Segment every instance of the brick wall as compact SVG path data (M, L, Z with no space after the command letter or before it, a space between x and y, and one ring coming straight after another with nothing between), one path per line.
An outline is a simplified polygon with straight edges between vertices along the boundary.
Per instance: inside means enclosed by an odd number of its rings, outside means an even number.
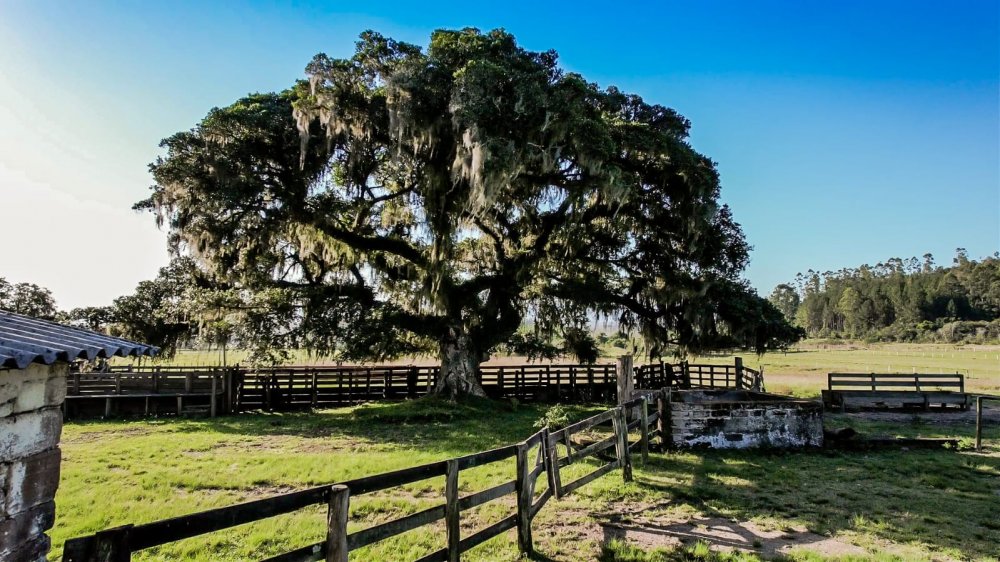
M671 441L675 447L748 448L759 447L791 448L823 445L822 406L817 403L790 401L785 403L779 402L697 402L693 403L675 402L670 403Z
M66 374L68 367L64 362L49 366L34 364L23 370L0 370L0 560L7 562L35 561L44 560L50 546L49 538L44 532L53 526L55 512L54 496L59 482L60 452L58 446L62 425L61 407L66 393Z

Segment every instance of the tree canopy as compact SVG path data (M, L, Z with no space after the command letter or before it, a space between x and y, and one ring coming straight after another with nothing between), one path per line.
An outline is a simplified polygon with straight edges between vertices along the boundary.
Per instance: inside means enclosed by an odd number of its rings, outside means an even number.
M965 251L959 247L951 267L937 267L931 254L907 259L893 258L882 263L821 273L811 270L796 277L797 290L786 284L779 285L772 297L795 305L786 308L776 302L788 318L793 319L813 337L843 337L895 341L929 341L1000 340L1000 254L977 260L969 259Z
M353 57L344 60L317 54L306 70L307 77L284 92L251 95L209 113L195 128L164 139L165 155L150 166L156 182L151 197L136 206L153 209L169 229L174 251L192 256L220 293L216 304L240 313L251 334L270 345L302 347L348 359L377 359L433 348L442 360L441 393L482 393L474 377L479 364L502 344L536 349L559 338L586 350L590 332L583 329L594 315L613 317L624 330L642 334L649 353L743 346L759 351L782 346L801 337L769 302L757 296L739 276L748 260L748 245L729 208L719 203L719 178L714 163L688 144L689 122L673 110L610 87L604 89L558 67L556 53L525 51L506 31L436 30L425 49L368 32L362 34Z
M40 318L51 319L55 317L57 312L55 301L50 290L35 284L25 282L12 284L0 276L0 309L25 315Z

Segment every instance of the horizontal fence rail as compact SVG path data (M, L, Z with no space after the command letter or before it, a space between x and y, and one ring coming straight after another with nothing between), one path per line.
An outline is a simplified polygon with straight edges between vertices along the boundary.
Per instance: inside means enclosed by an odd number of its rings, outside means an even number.
M115 413L161 413L205 411L213 416L218 409L225 414L259 410L276 411L343 406L372 401L414 398L433 393L441 373L437 366L289 366L265 367L147 366L112 366L108 372L74 372L68 386L66 416L104 412L105 417ZM618 373L614 364L526 364L522 365L488 365L479 367L479 380L488 396L495 399L515 399L526 402L577 402L612 403L616 402ZM763 391L763 373L744 366L738 357L733 365L654 363L632 369L636 388L737 388Z
M348 553L444 519L447 545L420 558L417 562L458 561L462 553L510 529L517 528L518 550L529 555L533 553L532 521L551 497L563 497L619 467L626 482L632 479L631 451L639 449L645 462L651 438L662 437L662 425L665 391L637 391L637 398L553 432L548 426L520 443L455 458L219 508L140 525L125 525L66 541L63 560L67 562L116 562L129 560L134 552L296 511L313 505L327 505L327 534L324 540L265 560L269 562L335 561L347 562ZM349 533L347 529L351 498L441 476L445 477L445 503ZM459 495L459 476L462 470L507 460L515 458L513 478L464 496ZM461 512L513 494L517 509L506 517L465 537L461 535ZM561 469L586 459L598 459L598 468L568 483L562 483ZM581 434L596 436L597 441L580 441ZM658 409L655 413L648 412L651 404ZM547 485L539 491L538 479ZM630 437L630 432L639 434L635 440ZM561 446L566 454L558 454Z

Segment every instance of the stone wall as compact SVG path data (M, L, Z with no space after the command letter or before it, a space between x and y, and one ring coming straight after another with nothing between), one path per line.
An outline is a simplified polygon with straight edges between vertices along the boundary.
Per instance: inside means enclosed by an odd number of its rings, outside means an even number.
M678 447L746 448L762 447L789 448L814 446L819 448L823 443L823 420L821 403L815 402L766 397L758 400L735 401L707 399L687 402L671 401L669 413L672 445Z
M59 482L60 452L58 446L62 425L61 407L65 397L67 364L59 363L51 366L33 364L23 370L0 370L0 560L7 562L35 561L44 560L51 543L45 531L52 527L55 515L54 497Z

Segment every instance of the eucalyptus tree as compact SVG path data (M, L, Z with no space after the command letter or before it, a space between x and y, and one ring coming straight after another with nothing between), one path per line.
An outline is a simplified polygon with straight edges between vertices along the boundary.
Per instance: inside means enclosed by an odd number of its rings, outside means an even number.
M728 207L719 203L719 177L714 163L689 146L689 122L673 110L610 87L605 90L558 66L556 53L526 51L505 31L435 31L426 49L366 31L350 59L317 55L306 68L307 77L285 92L252 95L210 113L197 127L164 140L166 155L150 166L156 181L151 198L137 205L153 209L169 227L174 250L194 256L205 274L225 289L230 307L243 310L271 345L281 343L354 359L378 359L418 349L434 349L442 362L439 392L451 395L483 394L476 377L478 365L500 346L508 344L537 349L563 339L594 349L578 335L594 315L613 317L624 330L642 334L649 353L739 345L763 351L799 337L768 302L756 296L739 277L748 260L748 246Z

